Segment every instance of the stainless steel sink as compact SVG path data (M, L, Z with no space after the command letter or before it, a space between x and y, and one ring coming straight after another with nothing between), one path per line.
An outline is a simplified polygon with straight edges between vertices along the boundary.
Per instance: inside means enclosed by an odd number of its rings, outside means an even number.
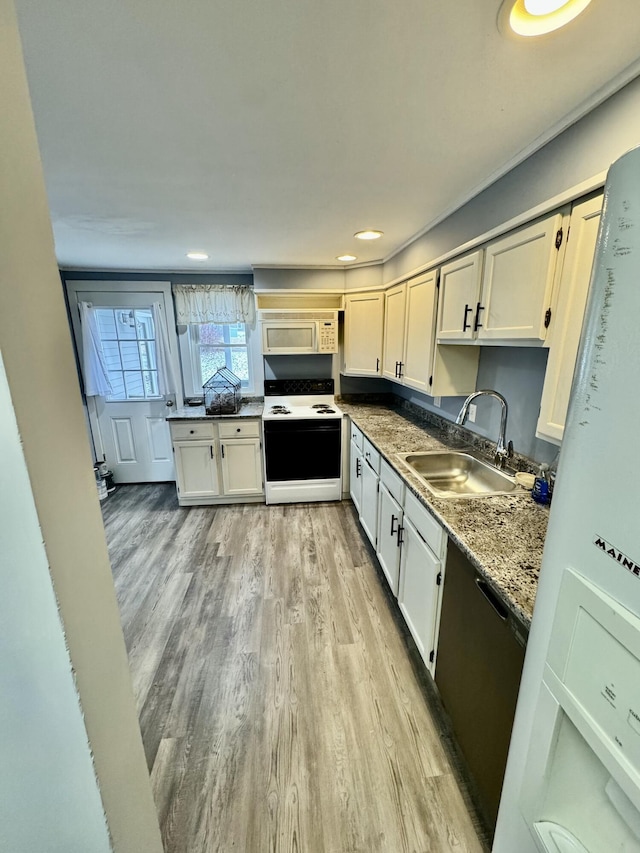
M441 498L504 495L515 493L526 493L515 481L513 477L469 453L450 451L432 451L419 453L397 454L411 472L415 474L434 495Z

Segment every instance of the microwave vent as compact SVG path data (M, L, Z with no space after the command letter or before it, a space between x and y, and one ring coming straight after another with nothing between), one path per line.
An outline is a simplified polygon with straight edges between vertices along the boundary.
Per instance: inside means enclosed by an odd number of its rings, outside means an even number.
M290 310L288 311L260 311L260 319L264 321L281 320L293 321L298 320L318 320L337 321L337 311L331 311L306 310L302 311Z
M327 310L334 311L343 310L343 295L338 293L257 293L256 296L257 310L275 310L290 311L297 310L307 312L311 312Z

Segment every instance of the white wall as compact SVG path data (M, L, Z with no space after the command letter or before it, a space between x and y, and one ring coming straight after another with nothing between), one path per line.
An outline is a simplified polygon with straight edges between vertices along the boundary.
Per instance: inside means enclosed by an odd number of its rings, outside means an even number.
M40 851L67 853L106 853L111 849L105 818L62 625L60 619L4 367L0 356L0 549L0 725L0 849L17 853Z
M56 261L42 172L12 0L0 0L0 144L0 346L40 530L38 540L44 547L75 682L113 848L118 853L159 853L162 847L142 745L94 478L68 323ZM60 746L57 757L44 753L34 758L28 768L34 793L46 781L53 804L60 792L52 789L63 782L56 776L58 764L64 767L68 757ZM2 587L0 595L10 607L15 590ZM25 670L23 690L38 691ZM85 820L84 812L74 816L63 811L59 819ZM47 844L29 848L31 852L57 849ZM5 532L6 516L0 516L0 525ZM85 844L82 853L98 849ZM15 846L0 844L0 848L13 851ZM0 703L8 701L3 692Z

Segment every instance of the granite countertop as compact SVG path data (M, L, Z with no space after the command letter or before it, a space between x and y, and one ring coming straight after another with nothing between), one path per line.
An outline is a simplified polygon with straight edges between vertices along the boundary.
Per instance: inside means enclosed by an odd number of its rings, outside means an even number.
M465 445L455 441L445 431L429 425L406 413L383 405L340 402L340 409L350 417L407 485L445 529L450 537L467 556L505 603L528 627L532 616L549 514L548 508L534 503L528 491L512 496L438 499L405 467L395 454L443 449L460 448Z
M242 402L239 412L231 414L207 415L203 406L177 408L165 417L167 421L182 420L212 420L227 419L250 418L257 418L262 416L264 405L263 400L248 400Z

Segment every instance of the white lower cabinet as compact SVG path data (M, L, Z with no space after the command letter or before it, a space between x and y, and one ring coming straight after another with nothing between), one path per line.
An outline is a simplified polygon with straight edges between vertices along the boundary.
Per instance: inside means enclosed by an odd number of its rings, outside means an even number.
M179 504L185 506L262 500L264 496L260 431L260 421L247 419L235 421L176 421L170 422L175 460L177 493Z
M401 535L402 549L398 598L399 607L421 655L432 676L435 671L436 637L437 620L441 598L443 561L433 553L409 518L405 515Z
M447 535L442 527L414 494L407 490L401 477L380 455L358 428L351 425L351 495L358 512L360 523L375 548L379 563L424 661L432 676L435 672L442 591L447 542Z
M377 520L378 504L378 487L379 479L377 473L365 459L362 465L362 497L360 511L360 522L372 545L376 547Z
M350 494L355 507L360 515L362 501L362 468L363 462L362 447L363 437L361 432L352 423L351 428L351 438L349 446L350 452Z
M251 495L262 491L262 469L260 439L233 438L220 441L220 451L223 491L225 495Z
M403 517L403 509L391 494L385 484L381 481L379 495L378 531L376 552L378 560L393 593L397 598L398 590L401 551L400 540Z
M179 499L194 499L220 495L217 465L215 457L215 444L213 439L198 439L194 440L174 441L174 453Z

